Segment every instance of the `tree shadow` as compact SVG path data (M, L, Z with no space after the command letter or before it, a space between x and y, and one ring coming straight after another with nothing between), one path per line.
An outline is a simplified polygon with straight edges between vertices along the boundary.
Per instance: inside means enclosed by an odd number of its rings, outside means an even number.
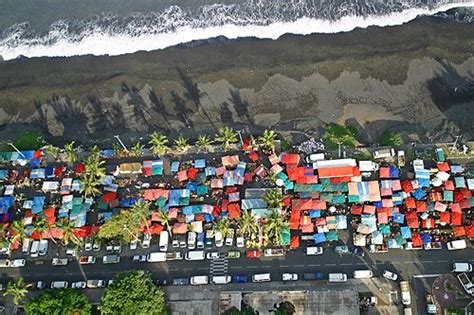
M153 106L156 112L157 112L162 115L163 118L170 131L172 129L167 116L168 116L163 100L163 98L158 96L157 95L154 90L150 90L149 94L148 95L149 99Z
M229 108L229 106L227 102L222 102L224 103L220 104L220 113L221 121L226 124L232 124L233 122L233 115Z
M234 108L238 116L241 118L245 117L248 121L248 122L253 124L253 122L249 114L249 106L250 106L248 102L242 99L240 92L238 89L229 89L230 97L228 100L234 105Z
M173 104L174 104L178 119L179 119L189 128L193 128L194 126L193 122L188 118L186 106L184 99L174 91L172 91L171 94L171 100Z

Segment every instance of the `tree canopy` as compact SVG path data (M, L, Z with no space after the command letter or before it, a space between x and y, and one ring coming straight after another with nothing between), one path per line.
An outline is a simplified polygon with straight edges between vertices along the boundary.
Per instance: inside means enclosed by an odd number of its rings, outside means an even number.
M400 146L402 143L401 135L391 130L387 129L381 135L378 141L379 145L382 146Z
M358 133L357 129L351 126L347 126L347 127L339 125L334 123L331 123L324 126L325 131L323 136L323 140L326 145L329 149L336 149L339 143L342 145L349 147L353 147L357 146L358 142L357 137L358 137Z
M164 292L160 287L154 285L149 275L143 271L126 271L116 275L111 285L107 287L101 302L100 309L103 314L134 314L138 315L147 314L162 314L166 309L166 304Z
M43 315L86 315L91 314L91 305L86 295L79 291L71 289L60 289L52 291L46 291L39 296L33 299L25 305L26 314Z

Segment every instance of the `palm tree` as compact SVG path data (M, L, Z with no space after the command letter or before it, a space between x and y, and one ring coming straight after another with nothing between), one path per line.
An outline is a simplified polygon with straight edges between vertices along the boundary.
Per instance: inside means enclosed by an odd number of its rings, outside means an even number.
M224 151L227 151L229 148L231 143L234 143L238 141L237 138L237 134L233 129L226 126L224 127L219 128L219 132L216 136L215 141L222 142Z
M262 136L260 136L258 140L259 140L261 146L270 153L273 153L275 148L275 140L277 135L276 135L275 131L266 129L263 133Z
M258 233L258 228L256 216L249 211L244 211L241 216L237 220L240 226L241 234L250 238L254 235Z
M50 226L48 222L43 218L41 218L34 222L34 230L38 232L40 239L43 239L43 233L44 233L48 234L49 238L55 243L57 243L50 233Z
M160 133L154 132L151 136L149 143L151 146L152 151L154 155L164 155L167 151L169 148L167 144L169 142L166 136Z
M48 155L49 154L54 157L55 161L57 159L58 155L60 152L60 148L57 147L51 144L50 144L45 147L45 150Z
M106 175L106 170L104 166L105 162L105 161L101 160L95 156L91 155L86 159L85 164L85 172L82 173L82 176L87 176L89 175L99 180L103 179Z
M91 147L89 151L89 156L91 159L98 160L100 159L100 155L101 149L96 145L95 145Z
M274 171L269 171L267 175L267 179L274 185L275 185L278 178L278 174L273 172Z
M68 163L72 164L76 162L78 159L78 155L75 148L74 147L75 142L73 141L69 143L67 143L65 144L64 149Z
M200 149L204 149L204 150L208 147L213 143L212 139L207 135L199 135L197 141L196 140L196 144Z
M112 147L115 156L120 157L126 156L126 151L119 145L113 142Z
M4 296L9 295L13 296L13 302L16 306L17 305L23 300L25 296L28 292L28 288L32 286L31 284L27 284L25 283L23 278L20 277L16 282L11 281L9 282L5 293L3 294Z
M215 230L221 232L221 233L224 239L229 233L231 228L230 225L230 220L227 218L222 218L220 219L215 221Z
M76 245L80 245L82 243L81 239L74 234L74 230L75 228L74 224L70 221L64 218L64 219L59 220L55 225L56 227L61 229L63 233L63 237L62 241L66 247L71 242Z
M132 146L131 149L132 154L136 157L141 157L143 153L144 145L143 145L138 142Z
M273 241L275 245L280 245L282 242L282 237L281 235L284 230L288 228L288 224L285 218L280 214L279 210L273 209L267 217L265 222L264 229L269 239Z
M137 222L144 223L146 227L147 232L149 231L149 227L148 220L151 214L150 206L150 202L146 202L138 201L132 207L130 211L132 219L133 220Z
M170 223L171 222L171 218L168 212L166 212L162 210L160 210L159 215L160 221L162 225L166 225L166 227L170 236L172 236L172 231Z
M181 136L174 141L175 146L178 151L183 152L187 150L190 146L186 138L185 138Z
M11 243L15 244L15 243L20 240L23 244L23 240L28 237L27 236L26 229L24 222L25 221L21 219L19 220L14 220L11 226L11 230L13 233L13 235L11 239Z
M282 194L280 189L272 189L268 191L267 191L264 197L265 202L267 203L267 207L270 208L280 208L281 206L282 198Z
M94 176L90 174L85 174L81 179L81 193L83 193L86 198L89 196L94 196L99 195L100 191L98 187L100 184L100 180L98 179Z

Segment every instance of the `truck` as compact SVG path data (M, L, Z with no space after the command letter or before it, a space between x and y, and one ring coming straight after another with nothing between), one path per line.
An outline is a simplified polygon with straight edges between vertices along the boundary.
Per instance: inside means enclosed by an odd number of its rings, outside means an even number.
M371 244L369 248L369 252L372 253L384 253L388 252L388 248L387 245L383 244L379 245Z
M435 301L432 295L428 293L427 295L426 293L426 312L429 314L435 314L437 313L437 309Z
M466 273L460 273L457 277L463 287L468 294L474 295L474 285L467 275Z
M442 243L440 242L430 242L432 243L428 243L424 245L424 249L427 250L438 250L442 249Z
M410 286L408 281L401 281L400 284L401 292L402 304L406 306L410 305L411 303L411 299Z
M441 148L436 148L435 153L437 162L442 163L446 161L444 150Z
M398 166L400 167L404 167L405 165L405 152L403 150L399 150L398 152L397 150L397 158Z
M169 252L167 253L166 254L166 259L167 261L174 260L181 260L183 259L183 255L179 252Z
M395 150L392 148L386 148L388 149L383 149L375 151L373 155L375 159L383 159L395 156Z

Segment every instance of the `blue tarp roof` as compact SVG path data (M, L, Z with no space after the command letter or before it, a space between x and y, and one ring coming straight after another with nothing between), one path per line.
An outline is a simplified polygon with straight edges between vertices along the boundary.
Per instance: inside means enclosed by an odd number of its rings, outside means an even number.
M392 214L392 218L393 222L401 224L403 224L405 220L405 215L400 213L393 212Z
M318 234L314 234L313 237L316 244L325 242L326 241L326 237L324 233L316 233Z
M410 228L406 226L402 226L400 229L401 234L404 239L410 239L411 237L411 230Z
M420 235L423 242L425 244L431 243L432 239L430 234L426 233L423 233Z

